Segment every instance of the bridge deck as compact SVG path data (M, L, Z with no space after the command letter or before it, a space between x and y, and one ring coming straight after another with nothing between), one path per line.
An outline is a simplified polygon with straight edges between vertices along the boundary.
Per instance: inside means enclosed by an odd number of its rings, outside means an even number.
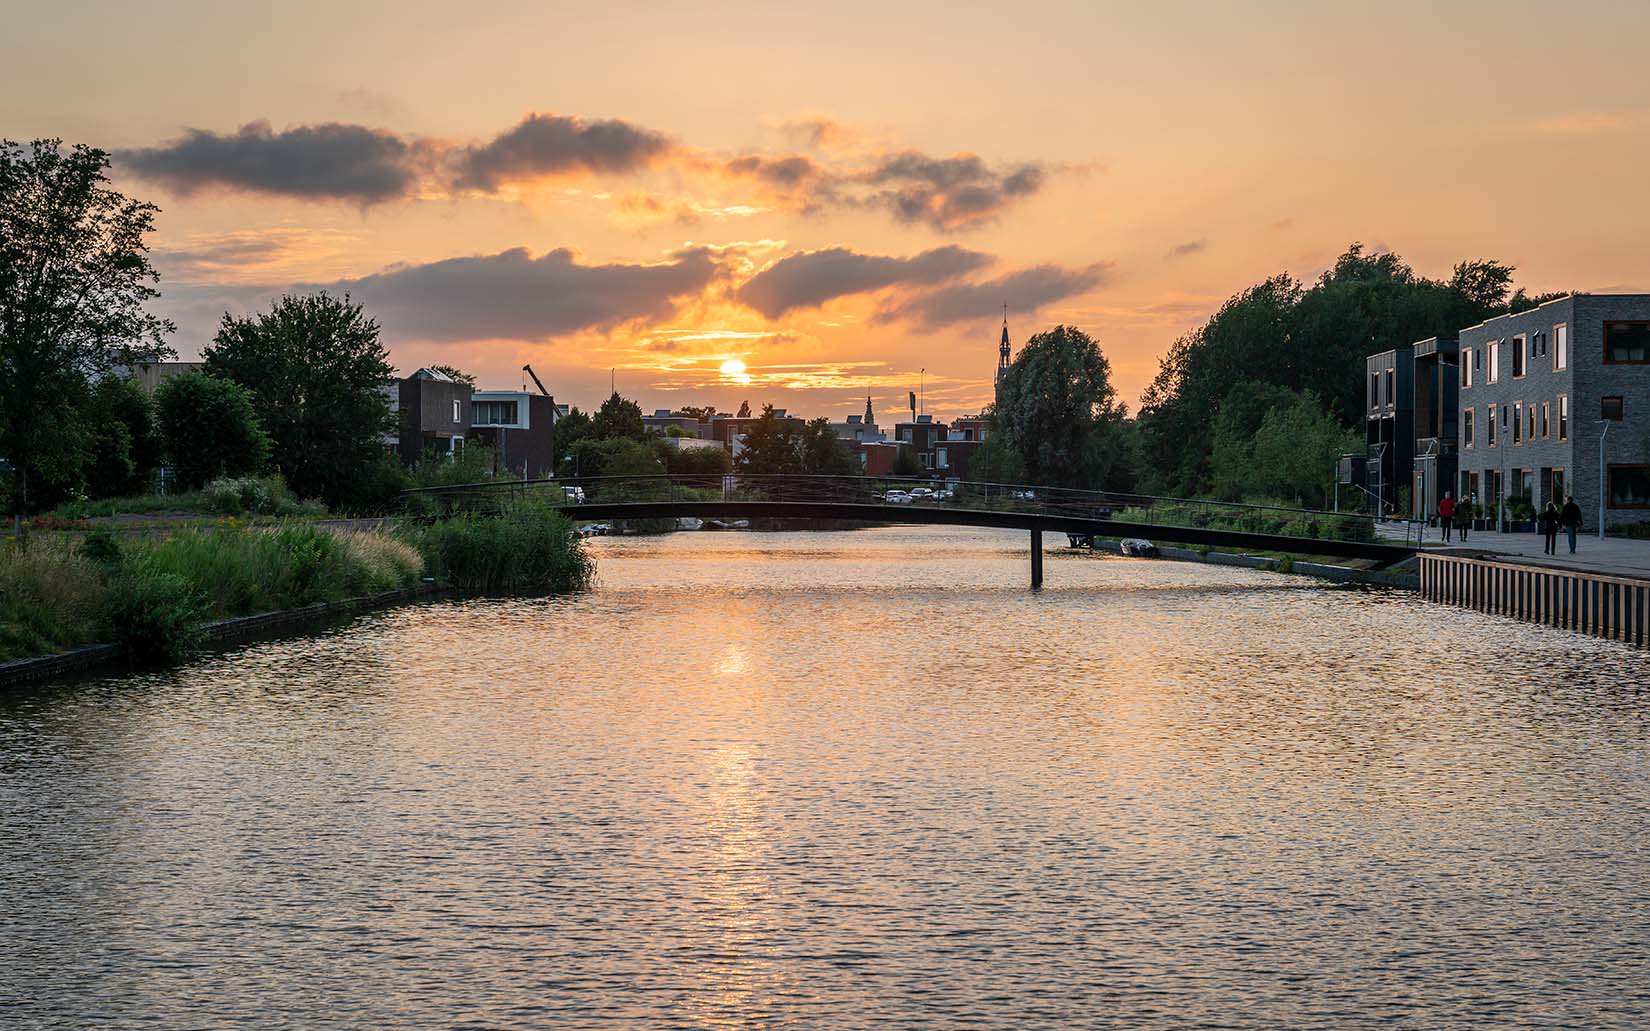
M899 505L820 501L677 500L604 502L599 500L566 508L568 515L581 521L694 517L703 519L750 518L826 519L901 524L969 526L1061 532L1108 537L1140 537L1158 542L1370 560L1384 565L1404 560L1415 553L1413 548L1381 543L1283 536L1232 530L1133 523L1060 512L980 509L939 504Z

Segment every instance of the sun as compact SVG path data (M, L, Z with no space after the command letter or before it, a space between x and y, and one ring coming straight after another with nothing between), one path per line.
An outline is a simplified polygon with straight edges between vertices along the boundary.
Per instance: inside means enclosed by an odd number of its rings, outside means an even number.
M743 385L748 385L751 380L747 372L747 366L743 361L737 358L729 358L721 363L719 370L724 378Z

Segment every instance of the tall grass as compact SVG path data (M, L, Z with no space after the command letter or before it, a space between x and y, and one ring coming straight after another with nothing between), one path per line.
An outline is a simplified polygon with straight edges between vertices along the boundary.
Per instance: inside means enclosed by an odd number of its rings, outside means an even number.
M409 531L433 576L460 590L474 592L565 593L586 588L594 576L594 566L577 537L573 524L554 506L535 499L506 501L495 513L462 512L428 524L412 526Z
M0 542L0 661L25 656L66 650L96 641L105 597L102 572L94 562L73 552L65 541L32 540L26 543L11 540Z
M336 532L305 524L287 524L271 529L236 527L184 530L162 539L123 542L108 534L90 536L75 554L59 539L38 537L8 546L0 558L0 659L51 652L98 640L122 643L136 660L170 660L190 649L198 640L201 623L390 590L417 582L424 568L420 556L409 544L381 534Z
M57 507L49 515L64 519L83 519L132 514L170 513L174 512L196 514L297 516L326 514L326 507L317 500L299 500L279 475L259 477L223 477L211 482L199 490L168 494L153 494L69 502Z

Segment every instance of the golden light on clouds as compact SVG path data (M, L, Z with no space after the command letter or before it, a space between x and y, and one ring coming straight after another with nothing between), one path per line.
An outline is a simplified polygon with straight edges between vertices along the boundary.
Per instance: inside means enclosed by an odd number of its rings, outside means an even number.
M513 386L529 361L560 399L588 408L606 396L610 375L645 408L770 401L809 415L899 408L925 367L938 418L971 412L990 399L1004 302L1013 343L1062 321L1099 338L1125 400L1135 401L1176 337L1203 322L1225 298L1282 271L1310 281L1355 239L1396 250L1422 274L1447 277L1454 262L1487 257L1513 264L1528 291L1650 288L1650 207L1640 200L1650 141L1640 70L1645 31L1640 5L1581 0L1575 17L1554 21L1534 0L1506 0L1500 19L1465 18L1447 6L1319 7L1306 14L1282 0L1183 10L1113 2L1028 8L1005 20L996 6L952 4L942 40L928 12L891 5L867 17L770 6L763 14L658 8L643 35L619 8L557 9L503 0L487 19L408 19L398 4L363 0L316 37L320 4L297 0L274 9L222 4L205 23L183 5L157 5L139 21L86 22L76 5L34 5L0 37L0 82L10 138L59 137L109 149L117 186L162 208L151 244L163 277L157 311L177 321L179 357L194 358L222 318L294 289L347 289L379 319L398 367L450 362L490 385ZM1461 53L1527 53L1531 19L1543 24L1540 64L1566 74L1502 77L1491 92L1461 70ZM152 74L108 84L138 51Z

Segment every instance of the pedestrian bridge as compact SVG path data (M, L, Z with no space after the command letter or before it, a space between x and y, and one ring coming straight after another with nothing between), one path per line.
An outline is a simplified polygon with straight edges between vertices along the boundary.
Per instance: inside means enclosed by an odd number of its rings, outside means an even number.
M1415 547L1375 540L1370 516L1027 485L867 476L772 476L733 474L636 476L490 481L404 491L408 502L468 507L497 504L510 498L537 497L553 500L578 522L696 518L703 520L837 520L858 523L968 526L1028 530L1031 536L1032 586L1042 585L1042 533L1064 533L1075 539L1144 537L1152 542L1369 560L1382 567L1413 556Z

